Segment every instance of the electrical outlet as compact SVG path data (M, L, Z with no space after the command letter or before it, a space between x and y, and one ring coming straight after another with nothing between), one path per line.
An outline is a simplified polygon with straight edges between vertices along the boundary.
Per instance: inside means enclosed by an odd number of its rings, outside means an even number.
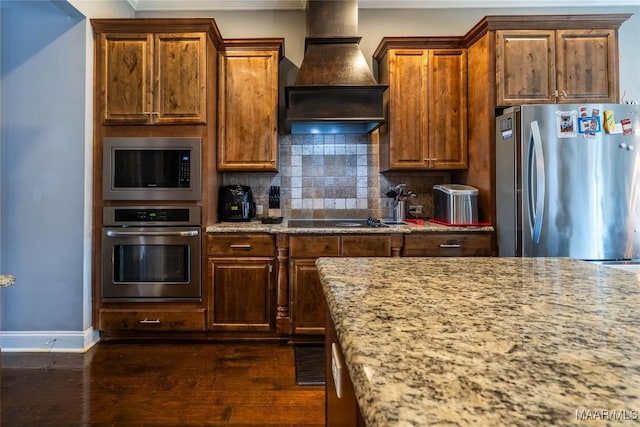
M408 211L413 214L422 214L423 212L423 206L421 205L410 205Z
M263 205L256 205L256 214L259 215L263 215L264 210Z

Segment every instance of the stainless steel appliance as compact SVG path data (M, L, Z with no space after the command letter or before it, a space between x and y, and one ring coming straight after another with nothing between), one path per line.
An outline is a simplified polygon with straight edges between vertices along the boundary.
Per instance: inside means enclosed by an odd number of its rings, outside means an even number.
M638 227L640 223L640 106L615 104L577 105L526 105L507 109L496 121L496 195L498 251L500 256L565 256L587 260L636 260L640 258L640 239Z
M447 224L452 224L465 225L478 223L478 211L477 206L478 190L474 187L458 184L439 184L433 186L434 219Z
M199 200L201 196L201 139L193 137L106 137L103 141L103 200L151 200L155 201L186 200Z
M127 207L105 207L103 211L102 256L102 298L106 301L143 301L147 302L201 300L201 206L169 206L159 207L129 206Z

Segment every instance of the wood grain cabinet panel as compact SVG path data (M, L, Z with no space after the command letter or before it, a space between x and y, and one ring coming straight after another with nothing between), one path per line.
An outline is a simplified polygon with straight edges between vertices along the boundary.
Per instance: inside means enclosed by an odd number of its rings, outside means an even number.
M290 240L290 258L310 257L333 256L340 256L340 236L332 235L333 236L311 235L307 235L305 236L292 236Z
M498 105L513 105L531 102L546 103L555 103L556 78L555 63L555 31L549 30L496 31L496 88L498 100Z
M477 233L418 233L405 235L404 243L403 256L429 256L433 257L460 256L492 256L492 233Z
M158 124L187 123L206 123L207 91L207 71L206 34L202 33L162 33L155 35L155 71L154 112L158 112L153 122Z
M415 40L384 38L374 55L378 65L378 76L380 83L390 85L385 94L387 121L379 130L380 146L380 170L438 170L465 169L467 164L467 54L464 48L438 49L416 48L402 48L403 43L420 43Z
M225 51L219 54L219 88L218 171L277 171L278 103L278 68L282 53L283 39L225 40Z
M616 31L612 29L567 29L563 30L496 30L496 93L498 106L516 105L530 103L600 103L617 102L618 96L617 39Z
M142 32L145 25L141 24L141 33L99 33L99 38L97 58L97 75L101 89L101 115L103 124L201 124L206 122L207 88L207 33L152 33Z
M319 335L324 334L325 330L326 310L326 304L322 288L315 263L315 259L295 259L291 261L291 305L292 331L294 335Z
M618 68L617 61L618 55L616 31L611 29L597 29L592 30L558 30L556 37L556 62L558 95L561 103L606 103L618 101Z
M110 309L104 308L100 310L100 330L118 330L141 331L201 331L205 330L205 309L156 309L152 310L148 309Z
M149 34L117 34L100 34L98 46L99 51L97 73L101 84L103 123L137 123L144 124L150 122L151 118L147 113L152 111L152 90L153 36Z
M218 234L207 234L206 239L206 251L209 256L262 256L271 257L275 256L275 240L273 235L251 234L222 233Z
M206 283L208 298L208 328L212 330L235 332L242 331L275 331L275 291L275 240L273 235L245 233L218 233L207 235L206 244L208 271Z
M270 330L275 326L273 282L273 260L242 258L210 258L209 263L211 277L212 297L209 316L211 329L228 330Z
M467 118L467 53L465 49L442 49L440 50L430 50L428 112L429 116L428 163L429 169L465 169L468 163Z
M346 257L387 257L391 256L391 240L390 236L342 236L341 256Z

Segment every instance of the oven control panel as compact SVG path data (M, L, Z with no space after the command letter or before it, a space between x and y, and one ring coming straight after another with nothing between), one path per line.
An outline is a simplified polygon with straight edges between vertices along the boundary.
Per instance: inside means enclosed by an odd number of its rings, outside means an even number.
M197 206L168 206L154 207L132 206L127 206L123 207L105 207L103 211L103 224L106 226L125 226L134 225L138 226L151 225L200 225L201 221L201 207Z

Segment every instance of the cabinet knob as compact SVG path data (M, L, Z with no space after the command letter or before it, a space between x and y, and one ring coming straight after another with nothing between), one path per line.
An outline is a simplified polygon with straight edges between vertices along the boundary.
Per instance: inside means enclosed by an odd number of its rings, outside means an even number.
M459 244L440 244L439 247L442 248L460 248L463 246Z

